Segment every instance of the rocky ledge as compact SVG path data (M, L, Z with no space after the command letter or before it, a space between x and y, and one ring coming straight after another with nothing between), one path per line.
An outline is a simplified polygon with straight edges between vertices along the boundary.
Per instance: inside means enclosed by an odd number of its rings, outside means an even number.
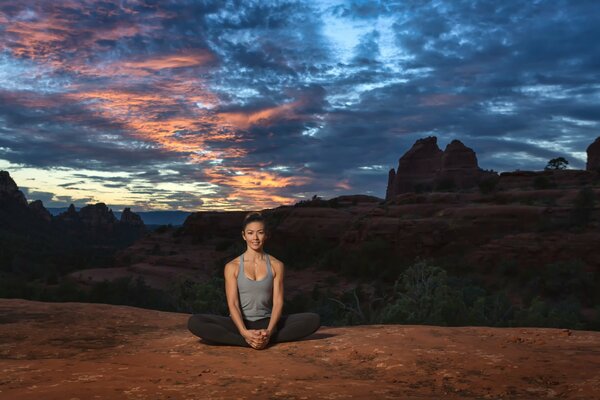
M600 398L600 332L542 328L447 327L407 325L381 325L346 327L324 327L303 341L275 344L263 350L237 347L208 345L187 331L188 314L157 311L126 306L79 303L48 303L17 299L0 299L0 399L263 399L332 399L336 398L371 399L399 398L404 399L525 399L538 398L587 399Z

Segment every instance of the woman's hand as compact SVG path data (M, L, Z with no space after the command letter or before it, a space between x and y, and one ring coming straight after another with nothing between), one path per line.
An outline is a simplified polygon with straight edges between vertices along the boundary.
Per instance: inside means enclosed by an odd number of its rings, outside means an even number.
M256 349L261 349L265 348L268 344L269 343L272 332L267 329L260 329L259 332L262 342L261 346Z
M261 349L265 347L268 342L268 338L262 331L266 330L255 330L251 329L249 330L245 330L242 335L246 341L252 348L257 349Z

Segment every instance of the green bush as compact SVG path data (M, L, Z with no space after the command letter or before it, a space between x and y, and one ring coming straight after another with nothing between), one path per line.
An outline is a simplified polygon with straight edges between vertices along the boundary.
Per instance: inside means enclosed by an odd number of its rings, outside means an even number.
M219 315L228 315L228 308L224 282L224 278L218 277L214 277L205 282L195 282L183 277L174 281L168 291L170 300L170 304L177 312L194 313L207 313Z
M469 320L478 325L493 326L505 326L510 324L514 314L514 309L507 295L504 291L500 291L491 295L478 297L474 302L472 306L469 310Z
M391 302L381 311L379 318L382 323L398 323L448 325L460 324L466 316L466 307L462 298L462 293L448 285L446 271L439 267L432 265L427 261L420 260L405 270L395 284L393 292L395 299Z
M568 262L563 261L547 264L538 276L532 279L537 282L540 294L545 298L553 300L560 300L572 296L584 304L591 306L594 302L597 289L596 283L597 277L595 273L587 270L586 266L579 260Z
M581 307L577 300L572 298L565 299L555 303L544 300L537 295L531 302L528 308L517 311L515 317L514 324L518 326L545 327L582 329L586 326L582 321L580 311Z

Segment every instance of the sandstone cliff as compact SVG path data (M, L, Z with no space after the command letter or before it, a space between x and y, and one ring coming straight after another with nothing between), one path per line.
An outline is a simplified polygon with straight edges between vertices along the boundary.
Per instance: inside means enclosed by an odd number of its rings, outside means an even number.
M541 398L586 399L600 398L600 375L597 352L600 342L600 332L542 328L445 327L410 325L370 325L350 327L322 327L314 334L300 341L274 344L262 350L238 347L208 345L187 330L188 314L164 312L125 306L78 303L48 303L16 299L0 299L0 398L13 400L114 399L259 399L274 398L297 399L328 399L341 398L364 399L537 399Z
M386 191L386 200L390 200L401 193L453 189L465 189L474 188L483 179L498 174L479 168L475 152L458 140L454 140L446 146L444 152L437 146L437 137L431 136L417 140L413 146L399 159L397 170L391 169L388 175L388 183Z

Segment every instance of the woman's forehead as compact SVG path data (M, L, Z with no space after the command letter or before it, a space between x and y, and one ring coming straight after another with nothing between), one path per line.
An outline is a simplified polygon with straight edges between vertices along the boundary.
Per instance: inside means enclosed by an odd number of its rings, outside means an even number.
M251 222L246 225L246 230L257 230L264 229L264 225L262 222L258 221L253 221L255 222Z

